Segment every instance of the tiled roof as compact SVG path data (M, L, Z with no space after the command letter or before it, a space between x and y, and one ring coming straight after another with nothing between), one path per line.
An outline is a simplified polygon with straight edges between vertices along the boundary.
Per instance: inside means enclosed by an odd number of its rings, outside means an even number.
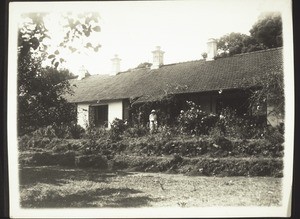
M271 72L283 72L283 67L282 48L266 50L241 54L225 58L221 58L211 61L200 60L173 64L163 66L158 69L152 70L148 68L142 69L137 69L120 73L115 76L92 75L81 80L72 80L70 84L77 85L74 88L74 95L70 96L66 96L67 100L71 102L91 102L105 100L109 100L133 98L139 98L140 101L150 101L159 99L166 94L175 93L183 93L204 92L208 91L244 88L254 86L253 82L253 78Z

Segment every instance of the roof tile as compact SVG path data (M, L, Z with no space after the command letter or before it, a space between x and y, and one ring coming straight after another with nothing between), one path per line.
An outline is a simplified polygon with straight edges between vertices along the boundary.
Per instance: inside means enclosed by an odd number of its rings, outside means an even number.
M93 75L81 80L71 80L71 84L76 85L74 88L74 95L66 95L68 102L92 102L102 100L108 100L134 98L141 98L142 101L156 100L168 93L182 93L203 92L223 89L224 90L229 89L244 88L247 86L253 86L253 78L269 72L283 72L283 67L282 48L272 49L249 53L246 53L224 58L220 58L213 61L198 60L167 65L162 66L158 69L151 70L147 68L123 72L113 76Z

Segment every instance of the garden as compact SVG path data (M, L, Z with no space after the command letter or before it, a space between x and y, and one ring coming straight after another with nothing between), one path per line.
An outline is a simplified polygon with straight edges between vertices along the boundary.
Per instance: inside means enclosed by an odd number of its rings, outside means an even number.
M130 126L123 120L115 119L110 130L104 128L88 127L86 130L77 125L54 125L45 127L19 137L20 163L24 165L33 165L37 166L50 165L55 165L84 168L96 168L104 170L125 170L149 172L181 173L191 175L222 176L269 176L282 177L283 164L282 159L284 153L283 140L283 132L278 128L267 127L255 125L244 119L239 118L229 110L225 110L221 117L203 112L198 105L191 103L190 108L178 116L178 126L160 126L156 132L150 134L147 127L138 125Z
M71 206L84 207L88 206L113 207L165 206L208 206L217 204L219 193L208 193L201 189L201 197L208 201L189 201L198 197L194 191L201 184L208 188L216 186L225 194L229 195L226 200L232 200L238 196L244 196L241 203L255 205L253 199L257 201L256 205L276 205L280 203L281 190L280 185L283 172L284 139L282 129L256 125L249 120L237 117L233 111L226 109L221 116L205 113L195 104L190 101L190 107L178 116L176 126L161 125L155 132L150 134L147 126L137 125L130 125L121 119L115 119L110 130L100 127L89 127L85 129L75 124L69 125L53 125L38 129L19 137L19 150L21 197L23 207L55 207L59 200L64 200L63 206ZM165 195L161 201L147 190L147 182L165 194L166 188L177 191L179 186L185 187L192 182L192 190L178 195L177 201L172 201L174 194ZM141 188L137 190L136 183L141 183L133 179L142 180ZM244 187L254 188L243 195ZM235 191L228 194L228 186L232 186ZM234 201L229 201L228 205L239 205ZM182 183L176 186L173 180L178 180ZM258 182L254 185L250 185L248 180ZM190 194L188 200L184 198L184 194ZM262 186L262 190L257 190L256 186ZM261 200L257 199L259 191ZM92 197L94 193L99 199ZM115 194L122 194L120 197Z

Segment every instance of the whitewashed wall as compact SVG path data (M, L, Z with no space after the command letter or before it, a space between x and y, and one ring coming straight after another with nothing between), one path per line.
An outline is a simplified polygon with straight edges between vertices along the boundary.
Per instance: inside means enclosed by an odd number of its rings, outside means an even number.
M123 119L123 105L122 101L116 101L112 102L109 102L107 103L108 107L108 128L112 127L111 126L111 124L115 118ZM91 104L80 104L80 102L77 106L77 124L85 128L89 125L89 105Z
M108 103L108 123L109 121L108 128L112 127L111 126L111 124L115 118L123 119L123 105L122 101L115 101L117 102L112 102Z
M78 104L77 107L77 124L83 127L84 128L86 128L89 124L89 104Z

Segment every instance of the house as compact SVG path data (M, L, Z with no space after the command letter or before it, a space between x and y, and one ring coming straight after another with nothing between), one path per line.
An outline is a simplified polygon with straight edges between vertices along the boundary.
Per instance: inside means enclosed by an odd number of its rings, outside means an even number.
M74 91L74 95L67 96L67 101L77 104L77 112L78 124L84 127L93 124L97 126L105 125L109 128L112 121L116 118L130 121L139 119L138 110L144 109L142 117L145 123L152 107L165 112L168 117L169 121L173 120L185 106L186 100L190 100L200 105L207 112L217 113L225 107L229 106L235 108L238 114L249 113L249 101L250 89L256 86L254 79L264 74L274 72L283 73L283 67L282 48L271 49L260 51L236 55L229 57L215 59L217 52L216 41L212 39L207 42L208 48L208 53L206 59L164 65L163 62L164 53L159 46L153 53L153 63L151 67L138 68L120 72L120 60L117 56L112 59L115 75L93 75L89 76L81 75L78 80L72 80L71 84L75 85ZM270 124L276 125L283 120L268 114L272 107L267 105L258 109L253 109L250 114L261 115L266 118ZM162 101L171 95L173 99L162 106ZM149 108L145 108L147 102Z

